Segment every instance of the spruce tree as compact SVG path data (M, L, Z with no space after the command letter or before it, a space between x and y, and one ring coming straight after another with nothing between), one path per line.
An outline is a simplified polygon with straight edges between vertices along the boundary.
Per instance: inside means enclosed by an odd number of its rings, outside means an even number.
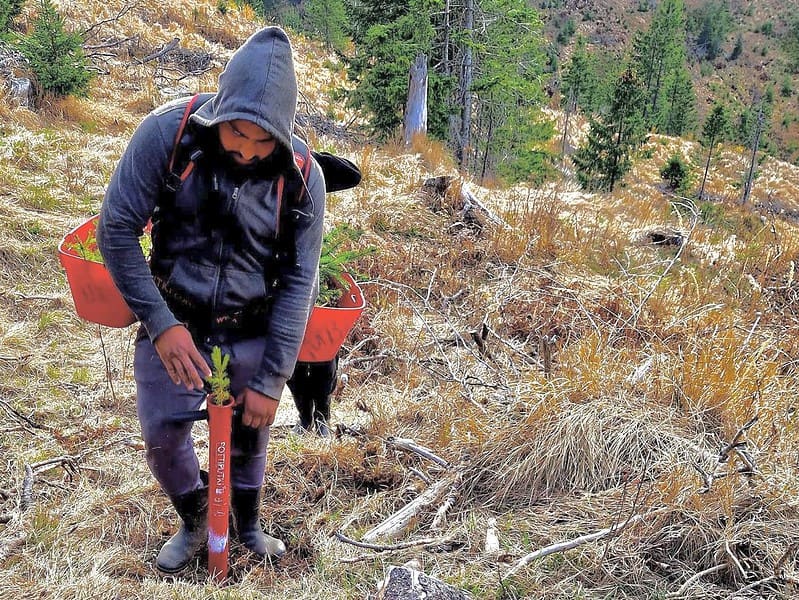
M702 200L711 160L715 148L718 143L723 140L728 127L728 117L723 106L719 104L715 104L711 112L706 119L703 128L701 140L702 145L706 147L708 151L703 177L698 196L699 200Z
M681 136L694 128L696 120L696 101L690 73L684 64L670 74L664 85L663 101L657 116L657 123L660 131L668 135Z
M343 0L308 0L305 4L305 20L308 27L322 37L328 50L332 48L340 51L344 50L347 40L345 32L347 25L347 16Z
M541 41L543 25L537 13L520 0L483 0L480 6L482 10L475 23L474 41L474 78L471 86L473 110L471 154L463 164L482 179L488 175L499 175L510 182L525 180L540 180L547 169L548 153L543 151L543 144L553 136L553 126L542 118L539 109L543 93L539 78L544 69L545 57Z
M643 115L648 127L656 127L659 131L672 135L680 135L693 122L688 116L693 115L695 102L691 79L686 66L686 18L683 0L665 0L658 5L649 29L636 35L633 42L633 65L642 81L647 101L644 106Z
M87 62L82 49L82 40L79 34L66 31L63 17L58 13L50 0L40 0L38 15L34 21L32 34L25 36L17 36L17 47L27 60L34 74L39 87L45 92L60 96L85 94L92 75L87 69Z
M690 27L696 34L696 49L697 55L708 60L713 60L720 55L728 34L732 29L732 19L727 0L712 0L714 1L699 3L698 7L693 10L689 23Z
M567 109L571 103L575 109L580 109L587 112L592 112L593 104L592 99L597 83L596 72L587 49L585 37L579 35L576 40L573 52L563 71L562 101Z
M571 157L577 172L578 180L583 188L588 190L612 192L617 182L628 172L632 165L631 157L646 138L646 130L642 116L642 107L644 100L643 86L632 68L628 67L621 75L616 83L612 101L607 114L601 119L592 119L586 143Z
M379 3L365 3L354 6L351 13L351 34L356 44L356 55L349 60L349 77L355 81L355 86L348 99L351 105L368 110L371 114L371 126L382 138L389 138L402 123L402 113L407 97L409 72L413 62L420 52L432 56L435 33L431 20L431 14L440 8L440 0L392 0ZM432 69L429 74L428 130L435 137L443 137L446 133L448 121L448 108L442 98L446 96L447 82Z

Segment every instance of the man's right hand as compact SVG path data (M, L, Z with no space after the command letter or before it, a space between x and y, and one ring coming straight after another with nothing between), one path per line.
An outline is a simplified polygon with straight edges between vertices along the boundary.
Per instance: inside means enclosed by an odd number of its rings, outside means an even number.
M188 329L181 325L176 325L169 328L159 335L154 342L154 346L165 367L168 374L176 385L183 385L190 390L203 388L203 378L210 376L211 369L197 348Z

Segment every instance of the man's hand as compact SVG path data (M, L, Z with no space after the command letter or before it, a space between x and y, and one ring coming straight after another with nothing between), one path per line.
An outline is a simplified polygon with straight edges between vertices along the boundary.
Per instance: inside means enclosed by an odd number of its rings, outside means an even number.
M203 378L210 376L211 370L209 366L198 350L188 330L183 325L177 325L169 328L159 335L154 342L154 346L166 369L169 376L176 385L183 385L190 390L203 388Z
M259 428L272 425L274 421L279 401L249 388L245 388L236 398L236 404L240 405L244 404L244 411L242 417L242 424L245 426L258 429Z

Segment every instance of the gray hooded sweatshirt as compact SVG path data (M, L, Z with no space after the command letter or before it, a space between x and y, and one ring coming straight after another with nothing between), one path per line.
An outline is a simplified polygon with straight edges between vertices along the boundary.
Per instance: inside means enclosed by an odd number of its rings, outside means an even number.
M175 100L150 113L136 130L111 179L103 203L97 234L100 250L117 287L153 342L168 328L188 321L191 331L213 331L213 323L230 322L230 315L254 314L262 323L249 318L246 327L225 332L230 337L264 336L267 342L261 368L248 387L279 400L284 386L293 371L308 317L316 296L324 211L324 179L315 161L304 184L292 150L303 145L292 134L297 94L291 47L287 36L279 27L268 27L252 35L233 56L220 76L218 91L193 114L183 142L187 152L202 151L190 176L174 195L166 187L169 160L188 99ZM219 123L238 119L251 121L276 137L278 144L273 154L254 168L237 167L222 151L215 128ZM150 218L153 223L153 252L148 266L137 240ZM296 198L284 193L283 203L288 210L278 210L278 176L292 183ZM290 232L289 251L276 244L278 226L283 236ZM194 342L212 344L213 336Z

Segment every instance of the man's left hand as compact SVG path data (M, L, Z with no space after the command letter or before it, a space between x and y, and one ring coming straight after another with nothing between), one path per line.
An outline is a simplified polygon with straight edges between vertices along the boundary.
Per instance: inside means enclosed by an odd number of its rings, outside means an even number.
M250 388L246 388L236 397L236 404L244 406L244 411L242 417L242 425L257 429L263 427L272 425L275 419L276 412L280 401L260 393Z

